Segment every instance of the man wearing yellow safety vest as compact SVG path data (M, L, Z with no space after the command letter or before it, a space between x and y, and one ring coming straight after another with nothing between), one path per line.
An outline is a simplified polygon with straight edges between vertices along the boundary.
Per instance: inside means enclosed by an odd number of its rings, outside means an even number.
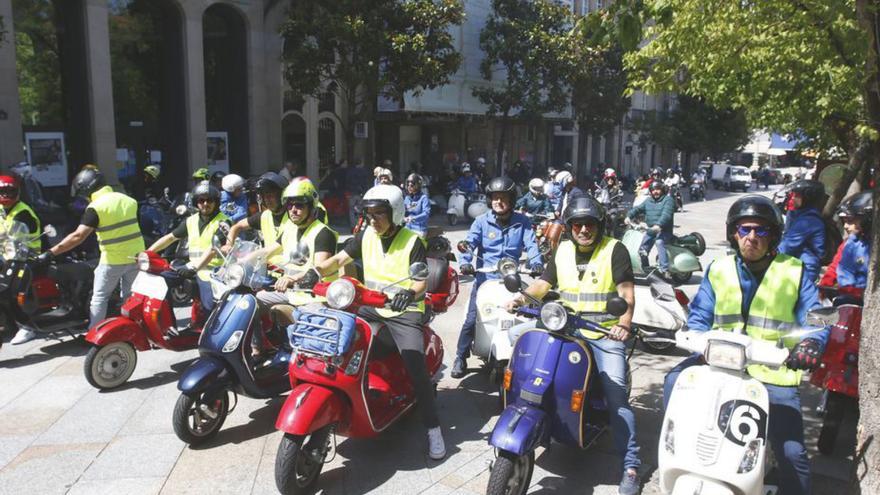
M524 292L540 301L554 285L560 293L560 301L574 311L589 313L582 316L598 323L609 330L607 336L597 332L581 331L590 346L607 402L615 448L622 457L623 474L618 490L621 495L636 495L640 489L638 473L640 462L634 415L628 400L626 342L631 336L631 323L634 305L634 276L629 254L625 246L610 236L605 236L605 211L596 200L588 196L580 196L571 200L563 211L563 219L570 239L562 242L544 270L540 279L533 282ZM613 296L621 296L629 305L627 312L619 317L604 314L606 301ZM525 296L519 295L507 304L507 310L512 311L525 303Z
M179 240L187 238L189 255L190 260L184 268L178 270L179 275L189 278L197 275L197 282L202 307L209 313L213 308L214 302L210 278L211 268L222 265L222 257L216 256L211 244L216 233L223 244L226 239L224 231L228 231L230 222L228 218L219 208L220 200L220 191L204 180L192 190L192 202L199 212L190 216L170 233L155 241L149 250L157 253ZM225 224L225 229L220 227Z
M287 274L278 279L275 285L275 291L259 291L256 296L261 309L266 310L273 306L290 304L297 306L311 303L321 299L307 292L297 292L285 293L293 284L293 275L304 272L325 261L336 253L338 234L317 218L319 211L316 205L317 192L311 181L298 181L294 179L283 192L282 200L289 219L283 226L280 241L267 245L265 249L268 257L274 257L280 254ZM304 259L291 260L300 243L308 249ZM255 355L260 353L260 340L254 342Z
M403 227L405 212L403 193L398 187L391 185L377 185L367 191L362 200L362 212L369 225L348 242L342 251L315 266L309 273L311 278L319 278L337 273L339 268L355 260L362 260L365 280L367 287L378 290L408 277L410 264L426 261L426 248L424 242L415 232ZM393 294L388 310L362 306L358 314L367 321L383 323L391 333L413 384L422 421L428 432L428 454L434 460L445 458L446 450L434 401L433 387L425 365L423 331L425 281L406 280L387 289L385 293ZM304 275L293 275L292 282L298 281Z
M749 194L736 201L727 212L727 240L736 253L717 259L707 268L697 294L691 303L688 323L689 331L705 331L716 328L732 331L742 330L753 338L777 342L789 330L806 325L807 312L818 305L818 290L799 259L777 252L783 229L782 214L769 198ZM802 371L816 369L829 332L825 329L811 334L799 342L783 341L791 350L784 367L775 369L760 365L750 365L747 372L754 378L764 383L768 393L770 408L768 436L780 468L779 493L783 495L806 494L810 493L810 465L804 443L803 421L798 390ZM702 357L695 355L684 360L667 375L664 384L664 398L667 403L679 373L687 367L702 364Z
M20 200L20 186L17 178L9 175L0 176L0 213L2 213L2 231L6 231L12 226L13 222L18 222L24 225L32 237L27 246L33 251L39 251L41 246L41 242L39 237L41 233L41 226L39 218L30 206Z
M264 210L239 221L232 226L226 244L223 248L224 252L228 252L241 231L254 230L259 230L262 234L264 246L268 246L279 242L283 231L282 226L289 221L288 216L281 201L282 192L288 184L287 180L275 172L267 172L258 179L256 186L258 201ZM280 253L269 259L269 263L282 264L281 255Z
M89 327L93 326L105 318L110 295L117 285L121 285L123 300L127 298L137 272L135 258L138 253L144 250L144 243L138 223L137 214L137 201L122 193L116 192L106 184L103 174L95 168L85 167L73 178L72 196L85 198L90 201L82 217L78 228L53 247L39 256L38 261L43 263L80 245L92 232L96 233L101 254L98 266L95 270L92 296L90 304L90 318Z

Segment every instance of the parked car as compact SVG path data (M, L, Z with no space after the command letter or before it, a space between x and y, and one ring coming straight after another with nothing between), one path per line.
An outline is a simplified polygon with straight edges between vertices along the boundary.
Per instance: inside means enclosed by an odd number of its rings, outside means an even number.
M751 174L748 168L739 166L729 166L725 172L721 182L724 190L728 191L740 189L744 192L747 192L751 185L752 179Z

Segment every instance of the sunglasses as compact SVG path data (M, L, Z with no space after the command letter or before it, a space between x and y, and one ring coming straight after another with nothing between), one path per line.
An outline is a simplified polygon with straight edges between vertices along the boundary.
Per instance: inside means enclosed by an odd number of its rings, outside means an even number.
M304 209L307 205L308 207L308 203L304 202L300 202L288 201L286 204L287 209L294 209L292 208L300 209Z
M579 223L581 222L572 222L571 226L573 230L580 230L584 228L593 228L597 227L598 224L593 222Z
M755 232L756 235L761 238L767 237L771 231L769 227L763 226L748 226L740 225L736 227L738 235L743 238L748 236L751 232Z

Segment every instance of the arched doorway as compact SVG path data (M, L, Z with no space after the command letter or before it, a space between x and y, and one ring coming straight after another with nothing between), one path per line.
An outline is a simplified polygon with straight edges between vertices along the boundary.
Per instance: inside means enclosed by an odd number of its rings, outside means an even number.
M147 164L159 162L162 170L161 181L178 192L188 187L188 176L180 171L188 169L186 149L188 140L185 112L182 13L177 3L172 0L120 0L110 3L109 34L117 150L127 150L128 160L120 181L130 184L136 195L140 195L142 169Z
M209 153L209 168L246 174L250 168L249 120L247 94L248 81L247 72L247 45L245 20L240 11L233 6L222 4L215 4L207 8L203 16L203 32L206 121L209 138L222 139L224 132L227 139L226 145L228 168L224 163L215 161Z

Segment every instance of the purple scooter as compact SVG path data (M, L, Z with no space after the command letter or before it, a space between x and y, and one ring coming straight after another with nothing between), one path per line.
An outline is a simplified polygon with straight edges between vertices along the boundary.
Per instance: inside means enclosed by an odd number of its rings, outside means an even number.
M504 373L503 383L505 408L497 422L489 442L497 449L498 456L492 467L486 495L524 495L528 489L535 462L535 449L552 441L584 449L588 448L604 430L609 422L607 409L590 348L579 334L580 329L608 333L605 329L596 323L587 320L557 302L543 303L540 309L525 307L518 309L521 313L541 319L536 328L524 331L516 342L510 362ZM618 316L626 312L629 304L621 297L611 297L606 304L606 314ZM518 274L509 274L504 279L506 288L512 292L520 291L521 283Z

